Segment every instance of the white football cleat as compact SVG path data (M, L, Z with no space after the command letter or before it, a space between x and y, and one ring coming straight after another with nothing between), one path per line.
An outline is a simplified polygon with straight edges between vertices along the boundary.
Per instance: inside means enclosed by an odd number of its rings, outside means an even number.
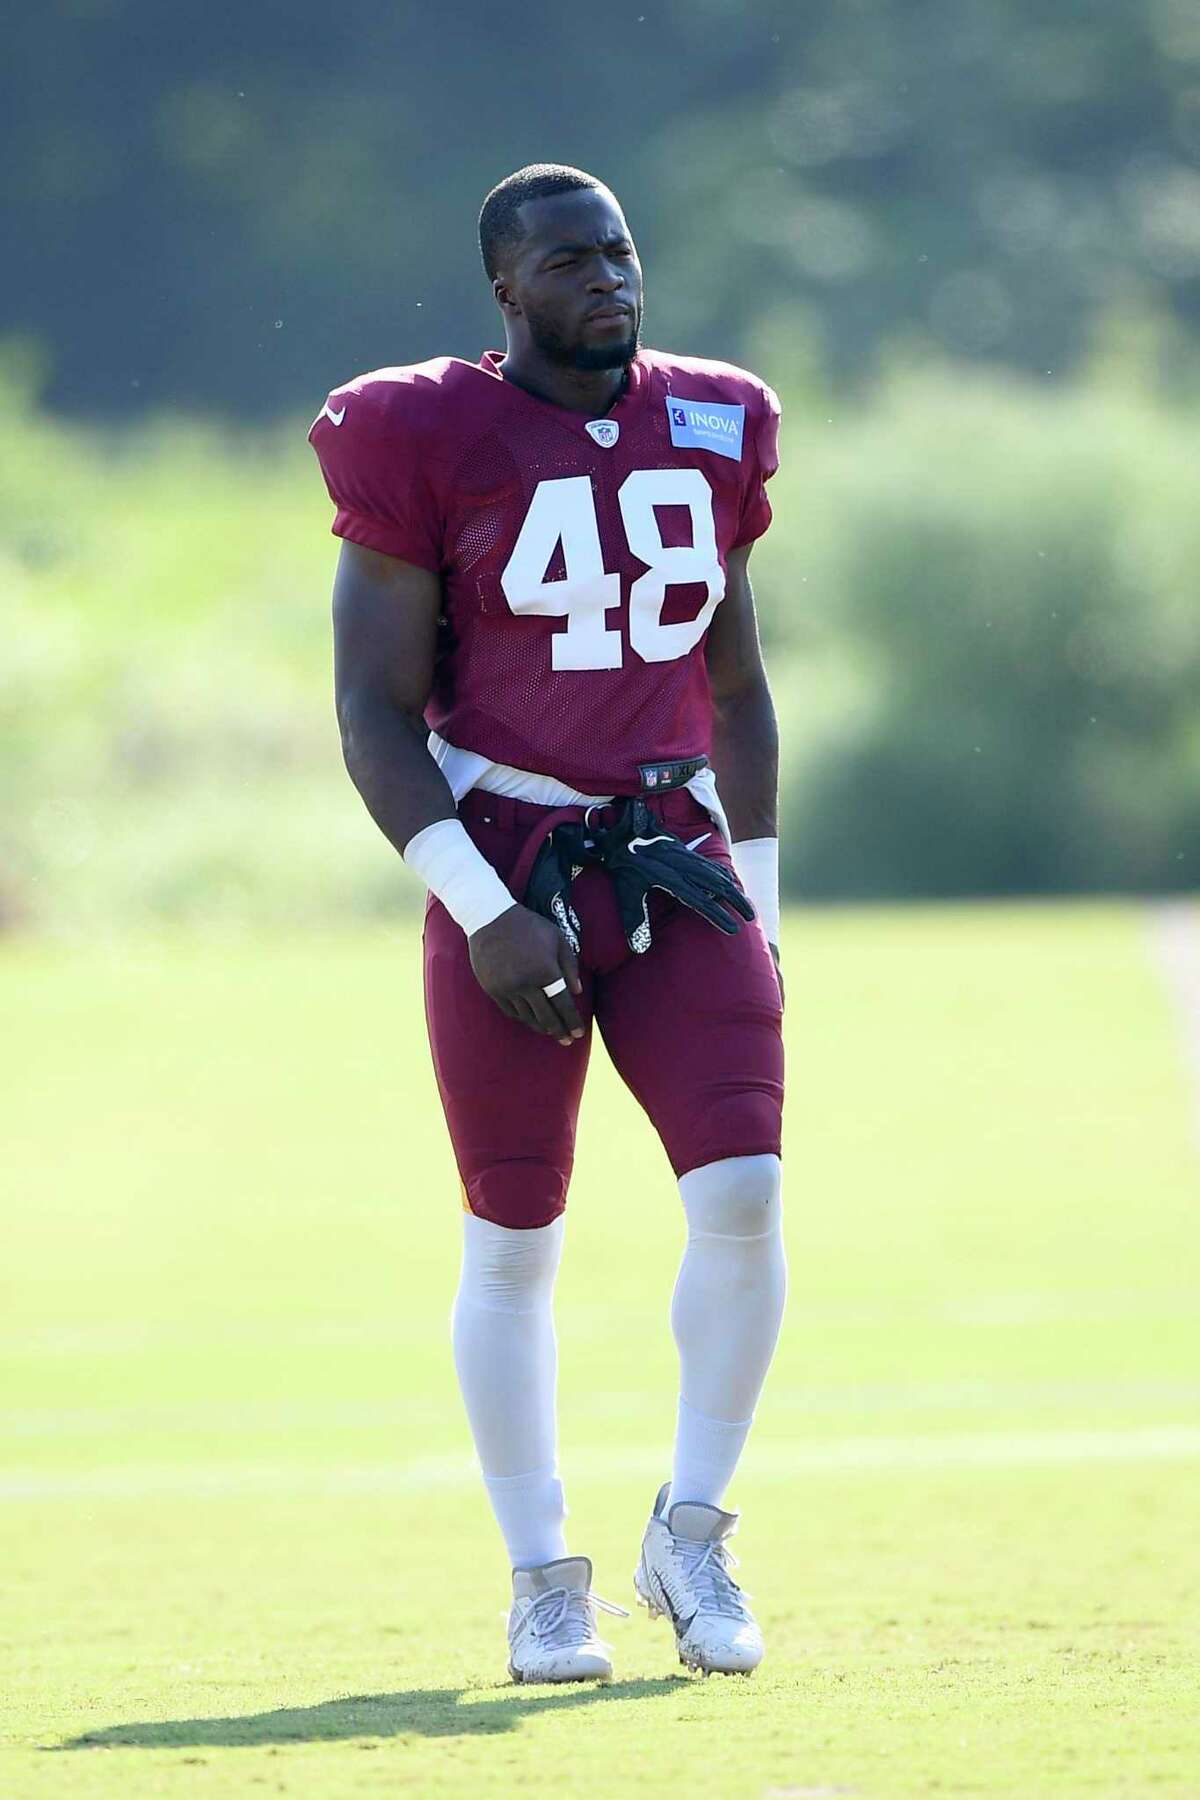
M703 1503L677 1502L663 1515L669 1484L661 1489L644 1536L641 1556L634 1579L638 1596L654 1618L664 1613L673 1622L681 1664L699 1672L748 1673L757 1667L765 1653L762 1634L743 1593L729 1572L734 1560L724 1543L737 1526L737 1515Z
M628 1617L626 1610L591 1594L592 1565L587 1557L568 1557L533 1569L513 1571L513 1600L508 1622L509 1672L515 1682L566 1682L588 1680L610 1681L612 1675L611 1648L597 1636L596 1608L617 1616Z

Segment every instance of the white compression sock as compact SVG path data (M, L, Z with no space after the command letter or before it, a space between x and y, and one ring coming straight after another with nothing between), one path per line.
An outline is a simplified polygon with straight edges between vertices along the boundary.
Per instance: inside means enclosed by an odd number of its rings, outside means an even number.
M781 1226L781 1164L774 1154L720 1160L685 1174L679 1184L688 1224L688 1238L672 1302L671 1321L680 1359L681 1389L669 1504L685 1500L720 1506L741 1454L777 1340L786 1294L786 1265Z
M556 1397L557 1351L552 1310L553 1289L561 1252L564 1217L538 1229L514 1231L466 1213L462 1275L453 1310L452 1335L458 1377L486 1487L514 1568L532 1568L567 1555L563 1529L566 1508L557 1470Z

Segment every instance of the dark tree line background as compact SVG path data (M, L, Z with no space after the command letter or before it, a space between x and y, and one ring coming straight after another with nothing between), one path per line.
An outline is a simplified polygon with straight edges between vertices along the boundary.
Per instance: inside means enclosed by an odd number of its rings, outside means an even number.
M784 877L793 896L815 898L1180 890L1200 881L1200 542L1194 418L1200 375L1200 0L617 0L602 10L530 0L525 7L205 0L46 0L7 21L0 79L1 219L8 253L0 323L0 750L18 778L0 794L0 917L88 929L138 917L320 920L392 909L403 892L390 855L346 792L328 710L328 507L302 432L330 385L361 369L498 343L500 330L475 248L475 213L489 185L527 160L572 160L610 181L624 202L647 265L649 343L749 363L781 390L786 423L774 529L755 554L755 578L784 732Z
M1193 0L812 0L615 0L600 11L530 0L516 13L478 3L450 5L203 0L52 0L18 10L6 24L1 219L12 259L1 305L6 328L31 334L49 351L48 403L69 412L112 417L164 404L258 416L304 406L327 380L352 369L443 352L473 354L497 332L473 244L473 216L490 182L527 159L575 160L606 177L623 197L653 276L651 341L734 358L749 353L764 322L786 317L822 374L840 385L868 381L888 344L918 336L959 354L1062 375L1083 355L1096 320L1114 307L1152 302L1192 326L1200 315L1200 9Z

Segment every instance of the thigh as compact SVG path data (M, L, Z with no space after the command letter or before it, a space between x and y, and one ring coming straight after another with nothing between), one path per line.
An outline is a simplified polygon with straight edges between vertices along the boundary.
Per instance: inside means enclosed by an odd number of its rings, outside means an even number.
M727 1157L780 1153L784 1065L780 992L771 953L757 921L729 937L690 911L655 894L652 901L653 941L645 956L633 956L596 985L595 1017L615 1066L656 1127L676 1175Z
M431 899L425 916L424 973L426 1016L436 1078L462 1183L465 1205L477 1215L509 1228L535 1228L550 1222L563 1208L573 1162L576 1121L588 1059L589 1035L567 1047L506 1017L480 987L471 968L466 937L438 901ZM579 1006L588 1023L586 987Z

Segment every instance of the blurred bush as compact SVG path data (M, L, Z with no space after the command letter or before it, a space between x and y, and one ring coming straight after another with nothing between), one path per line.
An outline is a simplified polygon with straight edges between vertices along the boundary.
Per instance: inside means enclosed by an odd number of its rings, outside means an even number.
M776 523L753 564L784 732L784 859L789 892L813 898L1195 887L1200 843L1200 620L1193 592L1200 550L1190 419L1129 374L1103 367L1069 388L912 361L861 404L837 408L802 381L787 409L785 464L775 485ZM308 925L415 904L418 895L360 806L342 771L330 696L328 593L335 552L326 497L300 421L266 432L166 419L105 433L57 424L36 406L36 370L11 356L0 383L7 418L0 446L0 918L9 925L90 934L147 921Z
M105 433L64 426L40 415L28 385L7 370L0 386L7 410L0 461L0 748L6 775L0 807L0 916L5 922L90 934L149 920L219 925L254 920L303 925L389 907L408 890L394 857L358 804L341 767L331 702L328 597L334 552L324 491L300 421L268 433L165 420Z
M777 524L759 559L767 622L781 649L786 731L783 850L789 889L810 898L1183 889L1200 881L1200 615L1194 591L1200 536L1193 481L1190 419L1143 391L1102 378L1060 392L1019 379L937 367L897 374L862 410L792 419L776 499Z

